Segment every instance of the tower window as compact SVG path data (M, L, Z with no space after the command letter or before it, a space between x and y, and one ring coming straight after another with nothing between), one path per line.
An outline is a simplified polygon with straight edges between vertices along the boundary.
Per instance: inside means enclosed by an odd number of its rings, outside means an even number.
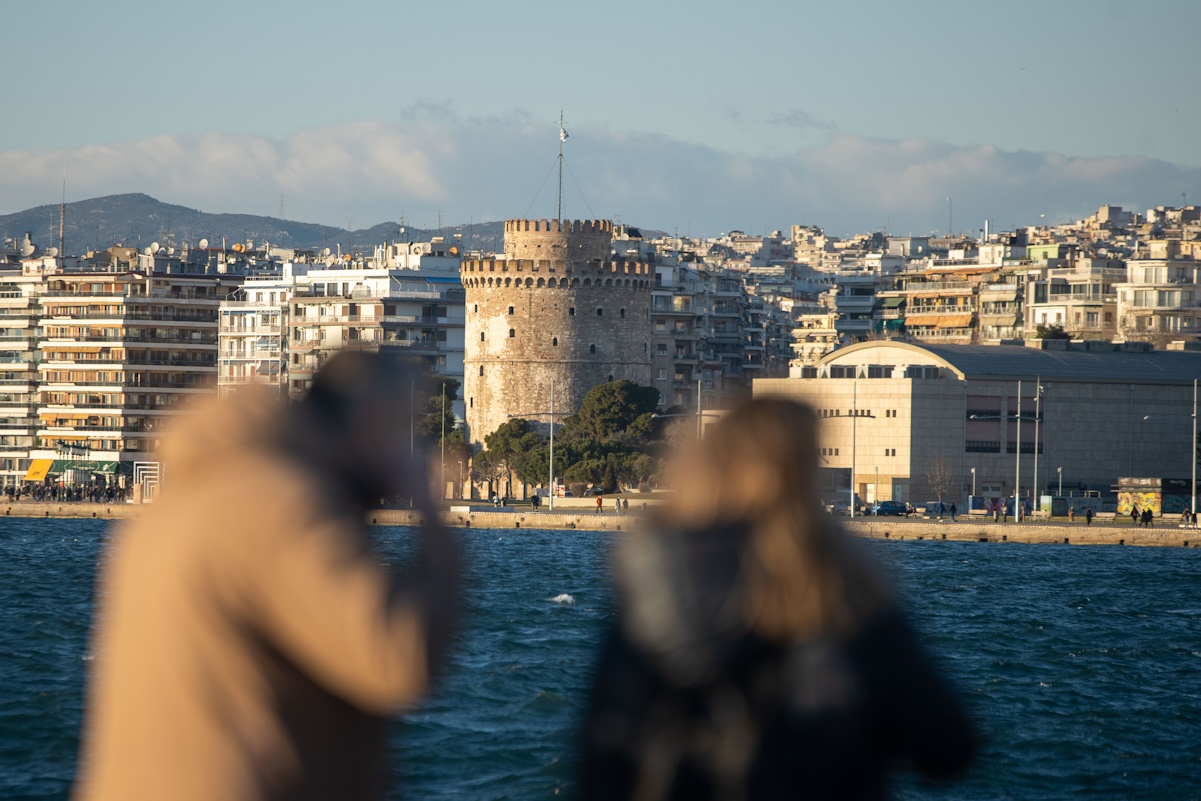
M555 338L552 338L552 345L553 347L557 347L558 343L557 337L553 337Z
M575 311L574 307L569 307L568 314L569 312L569 316L575 316Z
M608 377L608 382L612 383L614 381L614 377L611 373Z
M598 317L603 316L603 308L598 307L596 312Z
M479 365L479 376L482 377L484 376L484 369L483 365Z
M514 338L515 336L515 329L510 328L512 329L509 329L509 338Z
M508 313L510 316L514 314L514 307L509 305L508 309Z
M485 341L485 332L481 331L480 336L480 340L481 342Z
M595 344L591 344L590 347L590 354L595 354L596 352L596 348Z
M474 407L474 399L473 397L469 399L469 407L472 408Z
M478 304L474 304L473 309L473 313L478 313Z

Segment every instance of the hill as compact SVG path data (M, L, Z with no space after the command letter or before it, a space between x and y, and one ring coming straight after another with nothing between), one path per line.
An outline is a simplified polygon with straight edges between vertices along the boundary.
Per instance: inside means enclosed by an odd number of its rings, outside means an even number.
M344 249L368 247L401 238L398 222L387 222L365 229L350 231L342 228L255 215L208 213L178 205L164 203L145 194L136 193L108 196L67 203L64 233L66 254L73 255L115 244L138 246L153 242L195 245L202 237L215 244L224 239L230 244L252 240L257 244L266 241L283 247L306 248L335 247L340 244ZM43 246L58 246L59 205L45 205L0 217L0 238L18 238L29 230L35 242ZM462 235L466 247L472 239L477 247L501 247L503 240L503 222L448 226L440 230L408 228L405 236L414 242L440 234L449 238L457 233Z

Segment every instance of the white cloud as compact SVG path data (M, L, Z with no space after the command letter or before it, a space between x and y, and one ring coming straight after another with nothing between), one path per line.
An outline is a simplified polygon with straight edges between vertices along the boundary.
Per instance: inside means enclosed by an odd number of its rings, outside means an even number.
M665 229L690 225L693 232L786 226L793 222L816 223L836 232L880 227L890 220L894 231L945 228L947 195L954 197L956 228L978 228L987 216L999 225L1081 216L1110 201L1136 208L1177 201L1182 191L1201 199L1201 170L1137 157L1080 157L999 149L990 145L960 147L929 139L890 140L833 132L824 142L781 157L752 157L636 131L573 129L567 148L569 171L564 177L564 211L569 216L620 216L623 221ZM56 200L64 162L72 199L134 191L209 211L275 214L283 193L289 218L342 225L350 215L358 228L405 214L415 224L432 224L438 211L450 222L554 214L557 130L517 112L502 118L459 118L446 106L409 109L398 123L367 121L298 131L279 141L246 133L165 134L62 151L9 150L0 152L0 210L13 211ZM804 122L798 111L790 121Z

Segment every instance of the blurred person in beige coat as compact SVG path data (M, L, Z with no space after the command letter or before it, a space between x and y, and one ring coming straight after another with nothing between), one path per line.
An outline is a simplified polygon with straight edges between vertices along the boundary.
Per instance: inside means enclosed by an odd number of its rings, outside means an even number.
M199 409L185 419L163 448L167 484L159 500L113 534L102 568L84 744L75 796L84 801L242 799L379 798L387 789L385 738L388 715L423 696L452 636L458 595L459 564L456 546L430 509L426 477L409 452L409 376L377 355L345 352L328 361L304 401L287 406L254 389ZM368 543L363 510L385 496L410 495L425 512L414 567L405 574L386 566Z

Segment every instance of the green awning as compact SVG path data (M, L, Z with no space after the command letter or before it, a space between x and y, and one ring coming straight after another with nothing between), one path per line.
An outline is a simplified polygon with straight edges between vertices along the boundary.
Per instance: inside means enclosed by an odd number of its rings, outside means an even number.
M885 321L885 330L892 331L898 331L902 329L904 325L904 318L898 318Z
M120 463L114 461L72 460L55 460L50 467L48 473L52 475L61 475L69 470L89 472L95 475L113 475L121 469Z
M905 297L884 297L882 304L882 308L892 309L897 308L905 301Z

